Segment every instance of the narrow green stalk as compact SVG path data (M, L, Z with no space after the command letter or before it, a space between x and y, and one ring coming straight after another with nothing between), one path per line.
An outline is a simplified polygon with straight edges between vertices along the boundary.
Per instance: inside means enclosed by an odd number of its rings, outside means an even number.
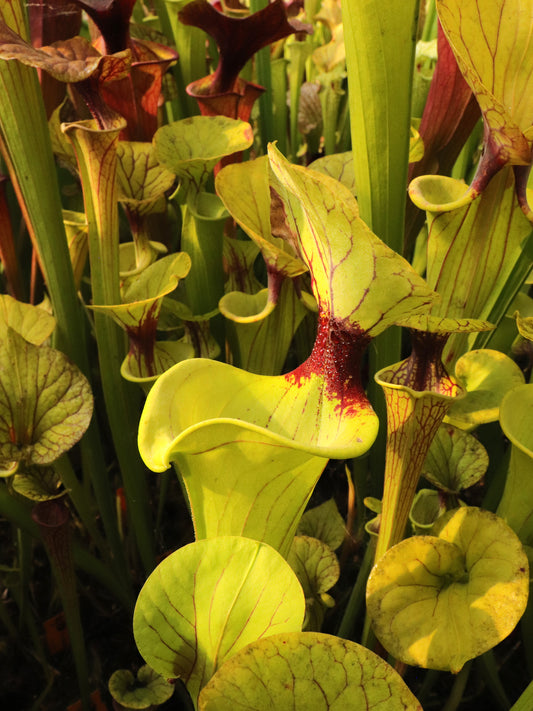
M73 540L73 547L74 562L78 567L101 583L127 609L133 609L133 596L130 590L126 591L116 575L115 570L106 565L89 553L78 540ZM40 535L38 527L31 517L29 508L21 499L11 496L5 484L0 481L0 515L18 527L25 533L40 540Z
M2 604L0 607L0 623L4 628L12 644L18 644L19 633L16 627L9 616L6 605Z
M67 455L63 455L54 464L55 470L59 476L84 526L93 540L103 558L110 564L111 562L109 555L108 545L100 533L96 525L95 510L91 496L87 492L77 478L73 470Z
M339 109L343 93L341 87L342 78L335 78L331 76L334 73L328 73L324 78L322 85L322 89L319 95L322 109L323 122L324 150L326 155L330 155L336 153L337 141L337 130ZM320 82L320 74L318 79Z
M339 637L355 641L355 632L357 622L364 609L365 601L366 585L369 574L374 562L375 548L375 538L372 537L367 546L355 583L353 587L337 633Z
M178 12L191 0L157 0L157 5L161 11L161 16L168 18L168 24L163 25L164 32L168 37L173 39L180 56L178 61L172 70L177 86L180 107L180 115L175 116L175 120L199 114L198 106L196 100L187 94L186 89L188 84L206 75L206 33L196 27L183 25L178 18Z
M29 232L36 248L57 323L54 345L68 355L88 377L90 372L86 348L85 321L76 292L63 221L60 197L47 122L36 71L15 61L0 61L0 148L10 173ZM117 562L123 556L117 533L112 499L106 474L100 434L94 419L81 443L84 475L91 478L109 545ZM21 3L14 2L3 5L0 10L0 17L13 29L23 36L27 36Z
M46 117L35 70L13 61L0 61L0 90L2 97L0 104L0 148L11 177L28 230L37 251L57 322L55 338L56 346L70 356L85 372L89 371L85 350L85 336L80 306L77 298L62 217L60 198ZM12 27L17 31L23 31L24 24ZM0 12L0 18L10 24L5 15Z
M186 288L188 305L194 316L207 314L217 309L219 300L224 295L224 278L222 254L223 250L223 229L228 214L217 195L201 191L187 202L183 209L183 223L181 249L191 257L192 267L187 277ZM211 319L212 332L224 353L224 328L223 319Z
M436 10L435 0L421 0L426 3L426 14L422 33L421 40L426 42L436 38L437 34L438 17Z
M480 668L482 676L490 692L491 696L498 704L503 711L507 711L511 705L499 675L498 668L493 650L490 650L480 656L475 660L477 666Z
M75 565L82 571L87 574L109 591L117 601L123 606L124 610L132 612L134 605L134 596L130 589L126 589L118 578L114 569L93 556L76 538L73 542L73 553Z
M423 708L430 696L430 695L443 673L436 670L427 670L425 674L424 679L420 687L417 691L417 697Z
M106 129L98 129L94 121L64 125L63 129L73 143L78 161L87 217L93 303L99 305L110 305L120 303L118 264L118 210L116 180L116 145L123 122L117 118L117 124ZM137 390L120 376L120 366L125 354L124 335L117 325L104 314L95 313L94 320L102 385L108 418L123 480L132 528L145 569L148 573L154 566L154 542L150 516L146 474L136 446L136 436L140 406Z
M403 241L403 221L405 209L410 132L411 92L419 0L392 0L387 3L370 3L363 0L344 0L342 7L350 107L352 141L359 208L361 217L376 234L391 248L401 254Z
M462 700L466 688L472 665L472 661L466 663L456 677L449 696L445 704L442 709L442 711L456 711Z
M277 146L283 155L287 155L287 141L288 109L286 97L287 93L287 60L283 58L279 58L271 61L272 89L272 100L274 108L273 117L274 124L273 129L273 135L277 141Z
M341 102L339 114L337 129L338 138L337 143L337 148L340 153L351 150L350 116L349 111L349 101L346 93Z
M62 603L75 665L82 706L85 711L90 711L90 693L88 663L79 606L73 556L70 523L70 514L65 504L58 501L47 501L34 505L32 516L39 528L46 549Z
M511 707L510 711L530 711L531 708L533 708L533 680L521 695L515 704Z
M255 64L258 83L265 88L265 92L259 99L259 120L261 140L263 151L266 154L268 143L276 139L278 134L275 133L274 124L273 106L272 79L270 55L270 47L266 47L255 53ZM250 11L254 13L264 8L269 4L269 0L250 0Z
M533 231L521 246L522 250L519 258L516 263L512 272L504 285L501 289L500 294L493 308L487 317L488 321L497 326L508 311L516 295L521 288L530 272L533 265ZM478 334L473 344L469 344L474 348L483 348L490 347L490 339L493 331Z
M28 532L18 527L17 534L17 547L20 581L20 600L19 604L20 614L19 626L21 629L24 624L27 624L32 614L29 596L33 566L33 543Z
M293 161L298 153L300 138L298 127L298 115L301 87L305 72L305 63L312 51L313 47L307 40L303 42L293 40L286 43L286 56L289 61L288 76L290 103L290 126L289 130L290 142L290 156Z
M463 147L453 167L451 175L455 178L464 180L468 183L470 182L477 164L476 155L479 151L483 136L483 124L480 120Z
M419 5L419 0L392 0L386 3L372 3L361 0L342 0L342 12L345 41L352 143L360 216L374 232L390 247L398 253L402 253L409 148L412 79ZM383 426L371 454L373 473L379 483L384 466L385 436L385 403L371 376L380 369L399 360L401 356L401 337L399 329L392 328L379 336L370 351L370 373L368 395Z

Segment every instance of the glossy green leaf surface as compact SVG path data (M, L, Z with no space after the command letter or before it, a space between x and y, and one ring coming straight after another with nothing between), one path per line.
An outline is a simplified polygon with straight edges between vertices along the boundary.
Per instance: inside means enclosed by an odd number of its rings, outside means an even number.
M408 664L429 668L458 672L466 662L490 649L510 634L525 610L529 588L529 574L527 557L517 536L502 519L491 513L471 507L463 507L450 512L439 519L434 530L435 536L417 536L403 540L387 552L373 568L367 586L367 607L377 637L392 655Z
M279 634L251 644L237 654L223 666L201 693L199 701L199 711L233 711L238 708L254 711L269 711L274 708L299 711L419 711L423 709L401 678L385 661L361 645L330 635L311 632Z
M303 621L305 605L302 589L293 571L280 555L269 546L247 538L223 536L212 540L197 541L179 549L166 558L149 577L140 593L135 610L133 623L135 639L140 652L153 669L166 678L182 678L194 699L222 663L248 644L273 634L300 630Z
M415 51L415 36L419 5L415 0L390 0L386 3L342 1L342 10L347 63L351 129L355 168L355 174L362 217L375 233L397 252L401 253L409 145L409 133L411 114L411 78Z
M36 346L26 341L12 329L8 329L7 335L2 339L0 351L0 457L3 469L11 462L23 461L29 464L49 464L78 442L88 426L92 415L93 401L89 383L76 366L61 352L46 346Z

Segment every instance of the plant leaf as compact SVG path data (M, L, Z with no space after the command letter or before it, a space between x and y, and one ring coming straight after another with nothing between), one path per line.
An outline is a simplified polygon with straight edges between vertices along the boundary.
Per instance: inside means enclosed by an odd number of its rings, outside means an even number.
M529 30L533 16L533 3L529 0L497 0L489 3L478 0L466 4L458 0L437 0L437 7L440 21L454 52L463 75L475 94L483 115L488 133L485 150L478 173L489 179L494 170L486 177L492 163L524 165L531 163L531 135L533 103L531 78L533 70L533 39Z
M90 309L108 315L127 332L130 340L130 349L120 369L126 379L136 379L154 378L175 363L173 355L177 356L179 361L183 357L191 357L190 349L176 344L169 349L166 343L162 344L157 353L155 349L156 328L164 297L175 289L180 279L185 277L190 270L191 260L184 251L163 258L149 266L136 276L130 279L123 288L123 303L112 305L93 305Z
M244 372L223 363L198 360L176 366L161 377L148 396L139 429L139 448L146 463L153 471L163 471L175 460L188 489L197 537L233 533L252 536L286 552L299 518L327 458L356 457L367 451L376 437L378 421L362 389L359 368L362 353L370 338L407 313L424 311L435 296L407 262L387 248L357 217L357 205L349 190L330 178L290 165L271 145L270 158L276 177L272 179L280 211L285 211L291 244L313 270L313 289L320 309L318 334L312 354L299 368L282 376L270 377Z
M522 384L511 391L503 398L500 409L500 424L505 434L512 443L511 458L503 495L498 508L497 512L517 534L524 544L533 545L533 482L532 471L533 449L533 439L531 435L531 410L533 403L533 384Z
M0 21L0 58L7 60L15 59L26 65L44 70L59 81L68 82L76 82L83 81L96 74L105 72L107 81L121 78L127 75L131 62L131 54L129 50L113 55L102 56L86 39L78 36L67 40L57 42L48 47L36 48L27 43Z
M113 699L127 709L148 709L155 705L161 705L170 698L174 691L174 686L163 677L157 673L147 665L143 665L139 670L136 679L130 671L125 669L116 670L111 676L108 683L108 687Z
M324 156L316 160L309 164L309 168L317 172L323 173L340 182L351 191L354 197L357 197L357 190L355 180L353 154L351 150L343 153L336 153Z
M65 496L65 490L61 488L61 481L52 465L43 467L31 466L29 467L24 467L16 472L12 481L13 490L26 498L36 502L43 501L47 501Z
M269 711L273 709L305 709L311 711L423 711L421 706L400 677L387 663L371 651L353 642L329 635L312 632L278 634L251 644L225 663L200 694L199 711L233 711L238 708L254 711Z
M439 428L431 444L422 469L422 475L440 490L457 494L462 490L468 488L476 483L484 476L489 464L489 458L486 450L483 446L474 436L447 423Z
M515 311L512 317L516 319L516 324L519 334L524 338L530 341L533 341L533 317L530 316L526 317L522 317L519 311Z
M121 141L117 145L117 165L118 199L126 204L131 204L139 209L141 202L143 208L141 214L154 211L154 206L159 202L164 193L172 187L175 180L174 173L165 168L157 161L152 143Z
M390 0L386 3L350 2L345 0L342 9L348 76L350 119L358 198L362 219L390 247L400 253L402 248L411 114L411 85L404 79L412 74L416 44L415 29L420 4L413 0Z
M432 489L420 489L414 497L409 516L410 521L415 535L424 535L430 533L437 519L446 512L446 504L439 492Z
M515 387L524 383L524 376L518 365L510 358L501 352L490 349L477 349L464 354L457 362L455 370L455 375L466 391L466 397L452 405L447 415L447 421L453 425L464 430L472 429L481 424L497 420L499 415L499 404L506 393Z
M241 292L231 292L220 300L219 305L221 313L232 320L226 324L226 335L231 348L234 365L251 372L267 375L280 375L295 333L305 317L309 313L296 292L293 280L284 280L281 286L279 297L276 303L269 302L267 288L255 294L245 294ZM239 315L228 313L228 307L235 309L240 308Z
M0 339L6 338L9 327L16 331L27 341L37 346L42 344L52 333L56 325L55 318L43 308L20 302L8 295L0 295Z
M2 339L0 351L0 460L4 463L24 461L28 464L44 465L52 462L78 442L88 426L92 415L93 401L89 383L76 366L61 352L46 346L38 347L26 341L12 329L8 329L7 335Z
M464 396L463 390L454 378L448 375L440 358L447 335L411 331L413 349L410 357L378 372L374 378L384 391L387 411L387 444L382 512L376 554L377 561L386 550L403 539L406 525L423 464L433 437L455 399Z
M289 164L274 146L270 144L269 153L271 166L277 180L272 182L272 188L279 196L285 211L285 219L292 246L309 268L312 276L312 288L321 312L373 337L379 334L406 314L416 314L426 310L435 297L433 293L404 259L394 252L375 236L360 218L357 203L348 189L329 177Z
M209 540L197 541L175 551L160 564L145 583L137 600L133 622L135 639L140 652L153 669L166 678L182 677L195 701L199 692L223 662L249 643L275 633L298 631L303 621L305 605L302 589L293 571L280 555L267 545L247 538L224 536Z
M212 85L211 93L220 93L231 91L238 75L248 60L260 49L295 32L307 30L307 26L296 20L288 21L285 6L282 0L275 0L262 9L244 18L235 18L219 12L206 0L192 0L181 9L178 14L180 21L184 24L200 28L213 37L219 49L219 63L211 81Z
M293 247L283 236L283 224L278 224L275 211L271 204L268 157L264 156L253 161L225 166L216 177L216 190L229 212L260 249L268 271L274 271L286 277L294 277L307 271L307 267L297 255Z
M332 550L336 550L344 541L346 530L345 522L339 512L334 499L330 499L322 504L306 511L303 515L298 526L298 534L302 536L310 536L319 539L329 546Z
M328 545L317 539L307 536L296 536L293 540L288 556L287 561L296 574L304 592L307 607L304 629L319 631L322 625L324 614L324 607L331 607L335 604L333 599L326 594L337 582L340 575L340 568L336 555Z
M187 194L190 189L195 194L202 192L206 181L215 165L224 157L252 146L253 134L249 123L220 116L213 117L197 116L169 124L160 128L154 136L155 155L161 164L180 178L184 185L183 191Z
M466 186L460 181L441 176L424 176L413 181L409 188L410 197L418 207L426 210L428 222L427 283L440 294L441 300L432 308L432 316L488 320L507 283L522 258L531 230L531 225L522 212L515 195L515 179L510 168L496 175L477 199L466 205L459 205ZM472 337L462 334L451 337L445 349L445 364L450 365L471 346Z
M403 540L391 549L377 562L370 575L367 588L367 608L377 637L392 655L408 664L434 669L447 670L457 673L467 661L489 650L510 634L525 610L529 586L529 577L527 557L518 538L502 519L492 513L472 507L463 507L450 512L439 519L435 527L435 536L417 536Z

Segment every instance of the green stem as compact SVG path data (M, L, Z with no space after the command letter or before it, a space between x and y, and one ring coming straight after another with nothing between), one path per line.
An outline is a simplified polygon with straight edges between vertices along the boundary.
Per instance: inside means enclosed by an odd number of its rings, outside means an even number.
M366 585L369 574L373 564L375 552L375 539L371 538L367 546L355 583L353 587L337 633L338 636L345 639L355 640L355 636L356 623L364 608L365 600Z
M80 542L75 539L73 545L74 563L83 571L98 580L126 609L133 610L133 597L130 591L126 591L118 579L114 570L97 559L86 550ZM0 515L18 527L24 532L40 540L40 533L38 527L31 517L29 508L21 499L10 495L6 485L0 481Z
M279 58L272 61L271 66L273 115L273 135L277 140L277 146L283 155L287 155L287 133L288 109L286 97L287 95L287 60L283 58Z
M290 155L292 160L294 160L298 152L300 140L298 125L298 118L301 87L304 77L306 60L311 53L313 48L308 40L302 42L294 40L286 44L286 55L289 61L288 74L288 78L290 102L290 127L289 131L290 139Z
M511 711L530 711L531 708L533 708L533 681L531 681L528 686L510 710Z
M470 660L463 667L456 677L450 694L445 704L442 709L442 711L456 711L460 704L467 684L472 664Z
M504 711L507 711L511 705L499 675L497 666L493 650L490 650L483 654L476 659L476 665L481 669L481 673L490 692L491 696Z
M54 345L67 354L90 379L90 369L86 348L85 320L77 296L64 227L60 197L46 116L36 71L15 61L0 61L0 89L2 96L0 103L0 150L8 167L24 218L38 254L57 324ZM94 418L81 443L83 466L86 477L91 478L107 538L114 557L118 561L123 555L117 533L113 504L102 451L102 439ZM14 2L1 6L0 17L23 37L27 36L21 3Z
M58 501L45 501L34 506L32 516L37 523L47 552L62 603L75 665L83 710L90 711L90 694L88 664L76 585L70 525L70 514L65 504Z
M407 183L411 112L412 79L419 5L419 0L390 0L386 3L364 2L360 0L343 0L342 6L351 125L352 145L360 216L379 238L398 253L402 252ZM401 338L399 329L389 329L376 339L370 352L370 374L368 395L383 426L371 453L371 468L379 482L384 465L385 437L384 432L386 419L384 401L371 377L380 369L399 360L401 356Z
M426 14L421 39L427 42L437 37L437 32L438 18L436 10L435 0L428 0L426 7Z
M110 565L111 561L108 549L108 545L100 533L95 523L95 511L92 499L77 478L73 470L67 455L63 455L54 463L54 467L62 482L84 526L85 527L104 558Z
M63 130L72 141L78 162L87 218L93 304L98 305L120 304L118 244L118 211L116 177L116 144L124 122L119 116L115 123L104 129L98 129L94 120L64 125ZM140 404L138 390L121 378L120 366L125 354L124 335L117 325L104 314L95 313L94 320L102 385L108 418L123 481L131 522L139 552L146 572L150 572L155 565L153 533L150 517L146 472L137 450L136 441Z
M258 51L255 55L255 64L258 84L265 88L265 92L259 99L259 120L262 148L264 153L266 153L268 143L276 139L277 135L274 130L274 126L271 65L270 56L270 48L268 46ZM254 13L262 9L268 5L269 0L250 0L250 12Z
M196 27L183 25L178 18L178 12L191 0L157 0L157 5L161 10L162 16L168 19L161 27L168 38L172 38L180 55L179 60L172 69L177 88L180 107L179 115L175 116L175 120L197 115L199 110L196 100L188 95L186 91L187 85L205 75L207 70L206 63L206 33Z

